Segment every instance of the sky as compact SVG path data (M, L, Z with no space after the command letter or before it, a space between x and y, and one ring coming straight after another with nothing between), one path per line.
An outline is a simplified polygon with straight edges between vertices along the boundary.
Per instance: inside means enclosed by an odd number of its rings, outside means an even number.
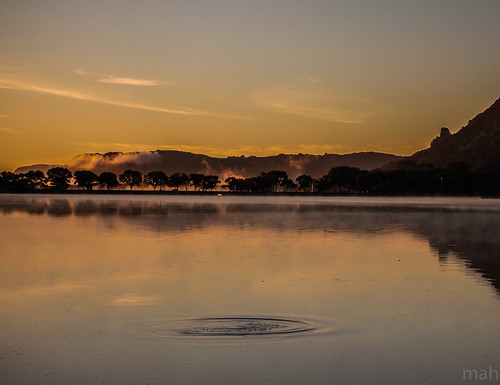
M241 155L271 155L281 153L346 153L362 151L376 151L407 155L427 147L443 125L455 132L500 97L500 0L391 1L385 0L360 1L230 0L134 1L120 0L50 1L0 0L0 170L13 170L19 166L39 163L62 164L80 153L95 152L176 149L216 156Z

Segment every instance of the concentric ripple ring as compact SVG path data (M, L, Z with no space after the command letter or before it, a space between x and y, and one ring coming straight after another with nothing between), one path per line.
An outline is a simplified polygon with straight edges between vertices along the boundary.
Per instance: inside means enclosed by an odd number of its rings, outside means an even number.
M189 319L166 323L154 326L150 331L156 334L175 336L196 336L200 337L217 336L256 336L279 335L301 333L310 333L316 330L315 326L310 322L302 320L278 318L254 317L209 317L201 318Z

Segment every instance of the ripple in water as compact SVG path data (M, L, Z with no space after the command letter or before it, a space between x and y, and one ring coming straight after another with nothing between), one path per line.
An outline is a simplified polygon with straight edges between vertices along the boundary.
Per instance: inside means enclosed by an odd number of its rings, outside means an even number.
M189 336L208 337L227 336L231 337L240 336L258 336L285 335L316 332L317 328L311 322L293 319L252 317L213 317L211 318L200 318L183 320L150 326L149 332L157 335L170 336Z

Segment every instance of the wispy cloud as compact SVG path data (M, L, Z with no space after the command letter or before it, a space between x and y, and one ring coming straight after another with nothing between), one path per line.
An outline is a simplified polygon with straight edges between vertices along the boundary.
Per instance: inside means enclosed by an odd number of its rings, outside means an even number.
M327 93L299 91L287 88L276 87L276 88L258 90L253 93L252 97L255 103L262 108L271 111L300 116L318 120L323 120L332 122L353 124L360 123L362 114L360 110L352 107L346 106L346 104L352 104L352 98L332 95Z
M119 77L112 75L95 74L85 70L81 68L77 68L74 72L78 75L83 76L96 77L98 82L102 83L111 84L125 85L136 86L164 86L173 84L174 83L158 80L146 79L142 79L131 77Z
M169 108L146 104L136 103L104 98L96 95L70 90L37 85L25 82L0 78L0 88L40 93L63 97L73 99L111 105L121 107L147 111L188 116L202 116L225 117L233 117L229 115L213 113L205 111L189 108Z
M132 78L108 76L101 78L97 80L102 83L115 84L125 85L138 86L162 86L172 84L170 83L157 80L152 80Z
M89 76L93 75L91 73L80 68L77 68L74 72L79 75L82 76Z
M8 134L19 135L21 134L21 132L15 129L7 127L0 127L0 132Z

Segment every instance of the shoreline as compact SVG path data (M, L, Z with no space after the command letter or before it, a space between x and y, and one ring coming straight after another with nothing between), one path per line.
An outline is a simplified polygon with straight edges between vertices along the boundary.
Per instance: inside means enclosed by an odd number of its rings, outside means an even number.
M88 195L99 195L138 196L143 195L152 196L156 195L161 196L277 196L330 197L363 197L370 198L377 197L400 198L409 198L413 197L424 198L469 198L492 199L500 199L500 195L488 195L444 194L372 194L350 193L322 192L282 192L259 193L245 192L237 192L224 190L202 191L174 191L130 190L70 190L60 191L44 189L40 190L16 192L0 192L0 194L11 195L79 195L83 196Z

